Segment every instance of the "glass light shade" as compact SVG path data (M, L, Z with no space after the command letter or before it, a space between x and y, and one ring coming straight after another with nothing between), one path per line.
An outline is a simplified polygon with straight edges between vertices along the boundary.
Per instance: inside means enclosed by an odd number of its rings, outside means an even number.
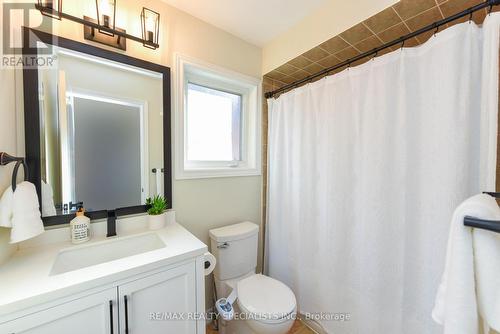
M158 44L159 30L160 14L154 11L147 8L143 7L141 14L142 31L142 35L144 42L144 46L149 48L156 49Z
M96 0L97 21L100 26L112 29L114 30L115 28L116 0ZM114 37L114 34L103 30L98 30L102 33L107 34Z
M61 19L62 11L62 0L37 0L37 3L40 11L42 15L48 16L52 18Z

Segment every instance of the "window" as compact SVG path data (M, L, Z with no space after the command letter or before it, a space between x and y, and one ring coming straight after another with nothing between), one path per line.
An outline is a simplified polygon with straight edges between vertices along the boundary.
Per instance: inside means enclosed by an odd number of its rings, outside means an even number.
M176 143L175 148L175 168L176 179L255 175L260 175L260 80L249 77L210 65L191 60L181 56L176 56L177 84L175 132Z
M189 162L202 161L241 161L241 156L240 152L241 144L241 127L242 99L241 95L226 92L198 85L192 83L188 83L187 103L186 107L187 117L186 127L187 147L187 159Z

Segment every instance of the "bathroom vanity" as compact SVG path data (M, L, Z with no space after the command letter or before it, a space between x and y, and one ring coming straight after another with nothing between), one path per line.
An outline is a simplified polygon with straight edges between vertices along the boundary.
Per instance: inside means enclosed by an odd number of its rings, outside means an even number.
M105 238L106 222L93 223L94 239L83 245L70 245L68 228L53 229L36 238L21 245L19 251L4 265L0 267L0 333L32 333L43 334L66 333L79 334L144 333L153 334L157 333L198 334L205 333L204 255L207 250L206 245L177 223L170 224L162 230L147 231L147 216L138 216L119 220L117 237Z

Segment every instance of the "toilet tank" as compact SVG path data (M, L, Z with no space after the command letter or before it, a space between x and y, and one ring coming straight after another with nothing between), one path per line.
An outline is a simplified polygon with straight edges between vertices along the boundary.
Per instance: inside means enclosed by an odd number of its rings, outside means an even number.
M251 272L255 272L257 261L258 234L259 228L256 224L249 222L240 223L210 230L209 233L211 241L211 251L218 261L214 271L214 276L220 280L236 278Z

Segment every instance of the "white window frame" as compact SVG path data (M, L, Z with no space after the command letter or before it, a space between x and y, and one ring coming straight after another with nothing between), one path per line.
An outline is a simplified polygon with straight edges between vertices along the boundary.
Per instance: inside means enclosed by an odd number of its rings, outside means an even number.
M174 170L176 179L188 179L261 175L261 80L248 76L179 54L175 54L175 70L174 139ZM241 146L240 151L242 161L199 162L187 161L186 140L186 110L187 86L189 82L199 85L241 95L242 99L242 113Z

